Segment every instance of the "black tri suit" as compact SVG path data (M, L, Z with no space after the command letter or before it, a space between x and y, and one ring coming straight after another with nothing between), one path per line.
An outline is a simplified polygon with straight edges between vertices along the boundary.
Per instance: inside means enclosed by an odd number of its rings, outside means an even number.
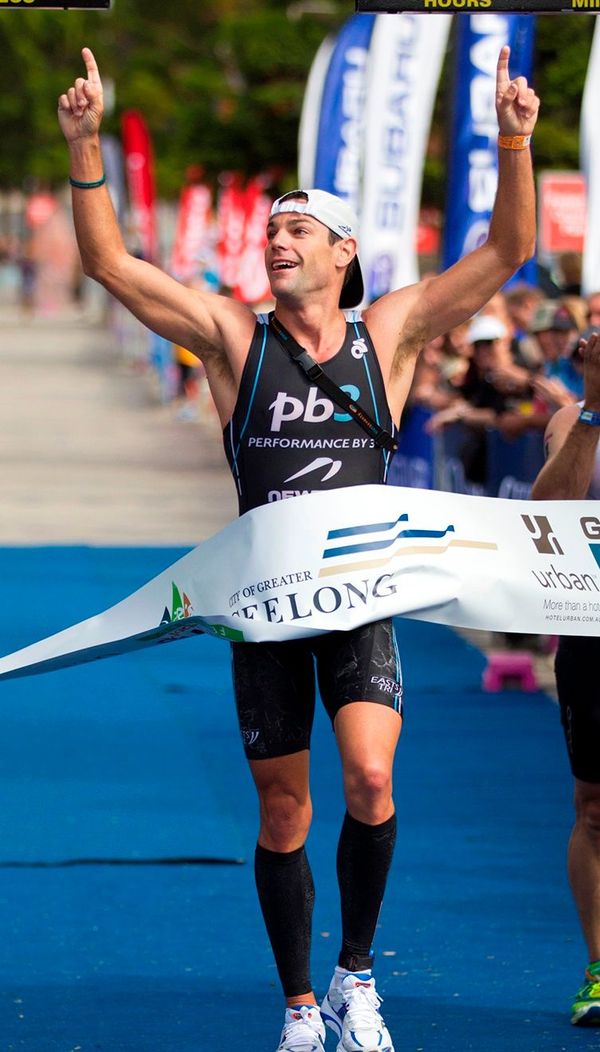
M556 682L563 729L573 776L581 781L600 784L600 690L598 686L598 673L600 669L600 636L561 636L559 640L555 661ZM591 485L585 499L600 500L600 448L599 444Z
M223 432L225 451L237 488L240 514L263 504L311 492L386 481L392 454L376 446L362 428L315 385L291 358L268 325L268 315L259 315L241 381L238 398L231 420ZM232 643L235 696L244 746L249 760L290 754L309 747L315 704L315 663L320 694L332 722L341 706L353 701L372 701L401 711L402 675L393 625L389 618L353 630L276 643ZM395 430L376 353L359 311L348 311L345 340L336 355L321 366L325 372L391 434Z
M225 452L237 487L240 514L262 504L309 492L362 484L386 482L392 454L375 446L371 438L301 372L268 326L268 316L259 316L242 378L237 402L230 423L224 431ZM324 364L324 371L390 433L394 430L378 361L365 325L360 320L347 321L345 341L336 355Z

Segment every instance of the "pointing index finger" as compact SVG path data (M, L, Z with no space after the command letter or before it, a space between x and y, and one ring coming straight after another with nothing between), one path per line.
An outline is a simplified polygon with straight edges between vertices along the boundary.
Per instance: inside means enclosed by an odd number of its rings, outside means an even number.
M82 55L86 68L88 81L95 86L101 86L101 80L97 64L94 56L92 52L87 46L82 49Z
M510 46L504 45L500 51L497 65L496 84L497 93L503 96L509 86L510 80L508 64L510 53Z

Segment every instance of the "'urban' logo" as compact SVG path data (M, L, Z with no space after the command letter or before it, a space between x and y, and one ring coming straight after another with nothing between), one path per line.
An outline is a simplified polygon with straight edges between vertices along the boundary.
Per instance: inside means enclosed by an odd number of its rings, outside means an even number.
M547 517L542 515L521 515L524 524L531 535L533 543L540 554L559 555L564 555L563 550L558 540L554 534L552 527Z

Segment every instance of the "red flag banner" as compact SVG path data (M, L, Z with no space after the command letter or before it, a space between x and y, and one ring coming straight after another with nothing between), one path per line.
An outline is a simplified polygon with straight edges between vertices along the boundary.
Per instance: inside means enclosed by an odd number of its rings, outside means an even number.
M181 194L177 223L170 265L171 273L181 281L187 281L198 274L201 262L206 254L208 237L210 233L212 196L210 189L203 185L197 184L184 187Z
M243 247L239 263L237 285L235 291L235 297L248 304L256 304L272 297L264 262L264 252L266 244L266 230L272 203L271 199L264 191L264 181L259 175L249 183L244 194L245 221Z
M156 216L155 212L156 198L153 154L149 133L143 117L136 111L126 111L122 117L122 126L123 146L130 201L136 235L139 239L139 247L144 258L149 261L156 261L157 255Z
M238 284L239 265L244 242L244 235L246 219L245 206L245 197L239 176L234 173L224 178L218 204L218 250L220 283L222 287L235 290Z

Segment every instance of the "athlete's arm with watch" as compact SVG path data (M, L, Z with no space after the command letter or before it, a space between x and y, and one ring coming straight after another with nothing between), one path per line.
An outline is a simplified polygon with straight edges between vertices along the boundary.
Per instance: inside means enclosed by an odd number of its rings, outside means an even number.
M432 339L451 330L476 314L535 251L536 227L536 205L530 142L537 119L540 100L522 75L511 78L509 71L510 48L502 47L498 59L496 81L496 111L498 123L498 184L487 238L484 243L467 254L443 273L383 296L369 307L364 317L380 354L392 356L387 363L393 381L406 376L408 363Z
M591 484L600 436L600 333L593 333L589 339L579 341L584 363L584 404L564 407L553 416L546 429L546 449L547 459L534 484L531 495L533 499L547 500L562 499L585 499Z

